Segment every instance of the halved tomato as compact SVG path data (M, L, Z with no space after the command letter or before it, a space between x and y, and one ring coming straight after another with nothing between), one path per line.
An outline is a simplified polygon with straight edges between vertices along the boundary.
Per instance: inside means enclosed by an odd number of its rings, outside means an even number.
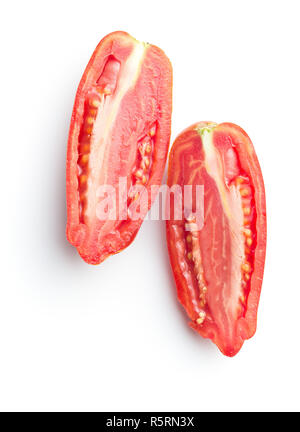
M143 193L136 186L145 186L148 192L152 184L160 185L165 165L170 137L172 98L172 69L168 58L159 48L136 40L125 32L114 32L105 37L98 45L90 60L79 85L73 110L69 134L67 158L67 238L77 249L82 258L90 264L99 264L110 255L117 253L128 246L136 235L147 211L155 198L154 193L138 218L131 218L130 205L134 202L137 207ZM108 205L113 212L104 212ZM113 205L109 206L109 200Z
M204 185L204 222L201 229L190 229L191 222L182 205L182 218L175 217L174 201L171 201L171 219L167 221L167 238L169 254L177 288L178 297L191 320L190 326L206 338L210 338L226 356L234 356L241 348L245 340L253 336L256 330L257 312L263 276L266 245L266 210L264 184L259 164L252 144L247 134L238 126L228 123L217 124L209 122L201 122L190 127L180 134L175 141L171 151L168 170L168 186L179 185ZM194 202L192 215L196 211Z

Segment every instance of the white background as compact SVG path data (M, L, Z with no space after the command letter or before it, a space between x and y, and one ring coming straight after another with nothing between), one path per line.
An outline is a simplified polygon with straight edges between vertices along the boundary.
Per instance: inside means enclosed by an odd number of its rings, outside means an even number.
M170 0L132 1L27 1L2 2L0 14L1 55L0 60L1 182L0 375L0 410L197 410L299 410L300 350L299 216L300 130L299 1L234 1ZM174 70L174 101L172 139L184 128L197 121L206 120L234 122L243 127L253 140L265 178L268 210L268 244L266 268L259 312L257 333L235 358L225 358L210 341L204 340L187 326L187 320L177 301L166 249L164 223L146 221L133 244L126 250L98 266L90 266L83 262L65 238L65 160L69 121L77 85L91 54L101 38L113 30L126 30L138 39L159 45L171 59Z

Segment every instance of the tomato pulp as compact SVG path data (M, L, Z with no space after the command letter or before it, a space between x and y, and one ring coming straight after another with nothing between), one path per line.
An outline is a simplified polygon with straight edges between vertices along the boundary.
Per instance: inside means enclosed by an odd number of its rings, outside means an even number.
M209 122L201 122L190 127L181 133L174 142L170 154L168 170L168 186L204 185L204 199L203 208L204 222L201 229L188 230L192 221L187 219L182 206L182 219L174 217L174 201L171 201L171 218L167 222L167 238L170 260L176 284L178 297L191 320L190 326L206 338L210 338L226 356L234 356L242 347L244 340L251 338L256 331L257 313L263 276L266 245L266 210L264 184L258 160L249 137L240 127L230 123L217 124Z
M70 125L67 156L67 237L71 244L75 246L83 259L89 264L99 264L107 257L124 249L132 242L138 231L145 215L155 197L153 193L139 218L130 218L130 205L138 206L142 193L136 186L143 185L149 192L151 185L160 185L166 161L170 137L172 98L172 70L170 62L162 50L152 45L139 42L125 32L114 32L105 37L98 45L89 62L78 87ZM112 199L113 211L103 218L104 199ZM119 179L123 179L122 192L127 208L120 204L121 188ZM102 186L114 187L104 193Z

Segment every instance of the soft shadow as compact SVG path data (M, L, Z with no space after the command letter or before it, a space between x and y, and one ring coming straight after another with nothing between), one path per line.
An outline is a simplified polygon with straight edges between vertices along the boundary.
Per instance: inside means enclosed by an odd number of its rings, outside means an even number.
M37 216L36 226L34 227L37 232L36 236L39 265L43 267L45 273L54 272L63 266L80 260L77 253L76 249L69 244L66 238L66 222L67 218L66 203L66 157L68 133L73 103L75 94L73 85L67 85L67 78L62 84L63 89L55 89L55 94L49 96L49 101L52 111L48 110L45 114L41 113L42 119L39 134L36 138L41 147L39 150L39 158L36 176L39 180L36 192L37 194L35 206L35 212Z

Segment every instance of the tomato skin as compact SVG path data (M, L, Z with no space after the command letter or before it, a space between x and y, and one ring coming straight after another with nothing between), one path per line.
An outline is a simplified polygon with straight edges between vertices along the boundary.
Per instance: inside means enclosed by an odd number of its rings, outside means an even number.
M140 43L127 33L119 31L105 36L96 48L88 64L78 87L71 119L68 143L66 181L67 209L67 225L66 232L69 242L76 247L81 257L89 264L99 264L109 256L119 252L128 246L134 239L140 227L147 210L151 207L155 196L150 194L151 185L161 183L169 146L171 123L172 101L172 68L170 62L162 50L152 45ZM118 181L121 177L126 179L128 190L140 181L132 172L138 169L141 141L150 139L151 149L149 169L144 167L145 183L150 197L148 205L140 219L136 220L117 218L113 221L102 222L96 216L97 186L105 184L114 186L118 194ZM91 127L86 126L88 121L92 123Z
M239 127L230 123L214 124L210 122L200 122L184 130L175 140L170 153L168 169L168 185L204 184L204 227L192 237L185 231L184 221L175 220L173 204L171 200L171 218L166 224L168 250L177 290L178 299L185 309L191 321L189 325L203 336L212 340L225 355L231 357L237 354L246 339L252 338L256 330L258 307L263 276L266 246L266 209L264 185L260 167L250 137ZM248 190L246 198L235 198L233 223L222 205L222 195L216 186L219 178L223 179L223 186L226 194L233 192L232 196L236 197L236 191L240 191L242 196ZM211 147L222 161L220 175L212 167L202 133L207 127L209 131ZM237 246L244 250L246 262L242 262L235 250ZM236 240L238 229L253 237L240 236L241 242L237 245ZM224 161L233 151L237 162L229 161L229 169ZM241 226L235 222L237 214L241 214L243 218ZM247 206L251 203L251 217L244 209L243 205ZM235 275L240 271L241 284L237 284ZM195 261L195 253L200 251L201 260ZM230 181L226 183L226 169L230 176ZM202 272L199 276L196 272L200 265ZM188 260L188 250L193 258ZM237 229L233 237L233 225ZM237 180L241 181L243 189L238 184ZM195 250L191 249L191 244L196 246ZM217 271L222 266L223 271ZM224 250L227 254L224 259ZM205 317L202 322L201 316Z

